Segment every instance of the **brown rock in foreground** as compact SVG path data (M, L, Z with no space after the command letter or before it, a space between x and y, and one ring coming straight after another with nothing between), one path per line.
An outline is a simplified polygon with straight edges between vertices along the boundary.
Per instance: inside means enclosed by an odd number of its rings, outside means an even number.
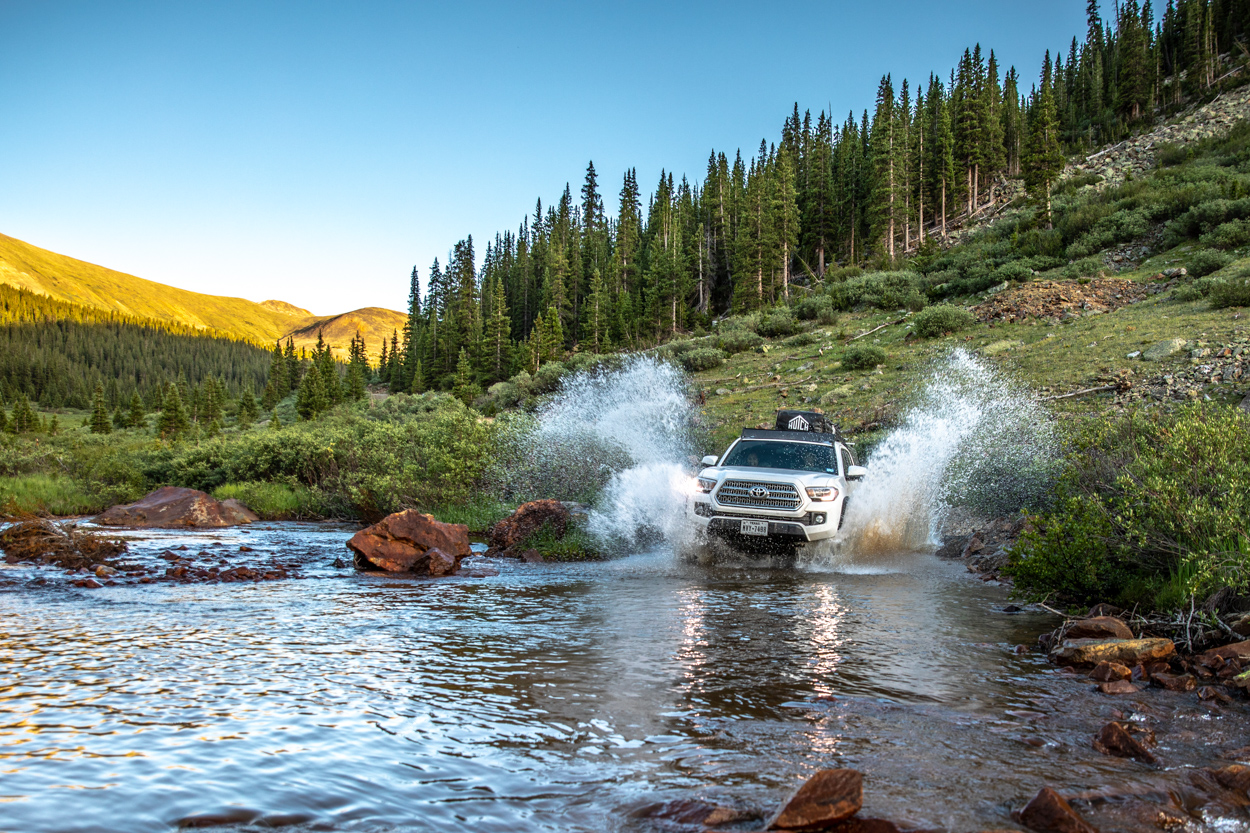
M1051 788L1043 788L1022 810L1015 814L1019 823L1039 833L1098 833L1098 829L1088 823L1071 807L1069 803Z
M1135 635L1122 620L1111 616L1098 616L1077 621L1066 630L1066 639L1132 639Z
M1238 764L1232 764L1222 768L1209 770L1219 784L1225 788L1239 792L1245 795L1250 793L1250 767Z
M378 523L356 533L345 545L353 552L356 568L363 570L380 570L438 576L454 573L461 561L471 553L467 526L462 524L448 524L436 521L433 517L412 509L388 516Z
M1093 744L1094 748L1101 753L1123 758L1130 758L1146 764L1153 764L1158 761L1153 754L1139 741L1130 735L1120 723L1110 722L1103 727Z
M1119 663L1113 662L1101 661L1089 675L1090 679L1100 682L1111 682L1129 679L1133 673L1130 668Z
M570 520L570 512L560 501L545 499L528 502L522 505L510 516L492 526L488 532L488 543L492 551L506 551L523 542L547 524L559 539L565 534Z
M1095 665L1103 661L1114 662L1129 666L1167 659L1175 654L1175 647L1172 641L1164 638L1117 640L1093 639L1066 640L1051 652L1051 659L1059 664L1070 665Z
M1204 652L1198 658L1198 662L1205 665L1211 665L1210 661L1217 658L1227 661L1235 658L1240 661L1250 659L1250 640L1227 645Z
M1140 689L1129 680L1122 679L1108 682L1100 683L1098 689L1102 694L1116 695L1137 693Z
M847 769L819 770L799 788L767 826L771 830L814 830L826 827L849 818L859 811L862 805L862 776L858 771Z
M222 502L201 491L177 487L163 487L130 504L113 506L94 518L96 524L137 528L220 528L252 523L260 519L257 515L237 501L231 500Z

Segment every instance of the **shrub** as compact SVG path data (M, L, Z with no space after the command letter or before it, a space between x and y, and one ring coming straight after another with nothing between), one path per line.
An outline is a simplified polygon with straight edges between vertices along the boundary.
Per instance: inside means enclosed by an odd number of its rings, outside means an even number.
M995 271L995 277L998 282L1013 281L1026 281L1032 278L1032 270L1027 264L1022 261L1014 261L1005 264L999 267Z
M1232 257L1224 253L1208 249L1203 249L1196 252L1189 258L1188 272L1196 277L1206 276L1223 268L1232 262Z
M843 368L850 370L860 370L871 369L885 362L887 357L885 350L880 347L872 345L858 345L847 348L844 352L841 359Z
M1212 284L1209 293L1210 306L1214 309L1220 309L1230 307L1241 307L1250 306L1250 277L1244 276L1219 282Z
M1162 168L1170 168L1178 166L1189 160L1189 153L1188 149L1177 145L1173 143L1164 143L1156 147L1156 156L1157 164Z
M731 355L752 349L762 344L764 340L761 336L749 330L743 329L731 329L720 333L717 339L717 345L719 349Z
M1250 415L1230 406L1200 403L1169 413L1145 409L1111 420L1091 423L1074 440L1066 471L1059 484L1057 508L1031 517L1031 530L1022 535L1012 552L1008 569L1020 593L1036 599L1052 593L1075 604L1102 600L1169 608L1229 586L1238 594L1250 591L1250 542L1246 541L1245 518L1250 516Z
M213 491L213 496L220 500L234 499L239 501L265 520L294 520L319 518L324 514L318 500L310 489L301 485L294 486L278 482L253 482L224 484Z
M531 384L532 389L535 394L546 394L556 391L567 372L566 368L562 363L553 361L542 364L534 375Z
M496 409L504 409L516 406L519 402L522 395L520 390L516 384L510 381L502 381L491 385L487 391L487 395Z
M916 314L913 319L913 332L917 337L930 338L960 331L976 324L976 317L964 308L950 304L939 304L927 308Z
M801 333L787 339L782 343L786 346L795 347L809 346L816 344L821 340L819 336L813 333Z
M711 369L723 365L727 354L718 348L704 347L688 351L680 355L679 362L687 371L694 372Z
M801 320L816 320L825 325L835 323L837 315L834 311L832 298L826 294L819 295L809 295L798 302L794 308L795 316Z
M1227 250L1239 248L1250 243L1250 221L1244 220L1237 220L1221 224L1209 232L1200 237L1201 245L1216 249Z
M771 338L793 334L798 326L789 308L782 307L761 314L757 331L760 335Z
M921 274L909 271L875 272L862 275L831 286L829 294L834 308L846 310L862 304L884 309L895 309L924 304L924 294L929 282Z

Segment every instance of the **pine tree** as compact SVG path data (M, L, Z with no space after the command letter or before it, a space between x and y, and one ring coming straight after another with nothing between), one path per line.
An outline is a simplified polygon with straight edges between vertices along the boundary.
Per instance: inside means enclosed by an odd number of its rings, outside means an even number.
M453 391L453 395L467 406L471 404L474 398L481 392L473 377L472 369L466 348L461 348L457 364Z
M270 411L269 428L276 430L282 428L282 422L275 408Z
M129 411L127 419L128 427L133 428L146 428L146 416L142 400L137 391L132 394L129 405Z
M297 359L292 337L288 337L284 352L284 362L287 369L288 377L286 385L279 390L280 399L297 389L302 377L303 370L301 362Z
M238 411L237 420L239 427L248 427L255 421L258 415L258 409L256 400L250 386L245 388L240 397Z
M163 408L157 424L157 433L164 438L173 438L187 430L190 424L183 404L183 400L177 385L171 383L166 393Z
M496 279L491 294L491 311L485 340L487 359L493 378L502 380L510 363L510 320L504 287L501 279ZM594 174L592 166L590 174Z
M58 435L60 429L58 415L53 413L47 427L47 435L54 436ZM0 417L4 412L0 409Z
M2 400L0 403L0 433L10 433L10 421L6 412L4 409Z
M1059 127L1052 89L1051 66L1049 51L1047 51L1044 61L1041 87L1032 113L1024 171L1026 184L1032 195L1043 205L1043 215L1049 228L1054 228L1051 213L1051 190L1054 182L1062 171L1065 161L1059 139Z
M121 430L128 427L128 423L126 415L122 410L120 404L114 410L111 419L111 425L114 430Z
M286 358L283 352L281 342L277 341L274 346L271 357L268 379L266 385L266 391L272 390L272 396L276 397L275 402L286 396L290 391L291 373L287 366Z
M112 429L105 401L104 389L102 384L97 384L93 400L93 409L89 424L91 433L100 434L110 434Z
M322 373L314 366L304 376L297 391L295 407L298 415L304 420L311 420L316 419L318 415L328 409L329 403L324 386Z
M610 319L609 302L606 286L599 270L595 269L592 275L589 296L587 300L587 317L585 331L585 340L591 351L596 354L606 352L610 345L609 336Z
M881 243L883 254L892 262L895 258L896 223L900 212L899 199L901 187L900 170L900 144L898 134L898 121L891 78L887 75L882 77L878 90L876 111L872 125L871 146L873 177L874 184L872 198L874 208L872 220L873 238Z
M359 401L367 397L366 380L369 372L365 350L365 342L358 330L351 342L346 388L345 394L348 401ZM419 363L419 358L413 360Z

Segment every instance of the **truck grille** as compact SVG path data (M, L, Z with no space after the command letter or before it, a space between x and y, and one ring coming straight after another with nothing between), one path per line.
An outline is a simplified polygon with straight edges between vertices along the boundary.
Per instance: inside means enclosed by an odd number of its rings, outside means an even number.
M800 506L799 493L793 485L729 479L725 481L716 493L716 501L722 505L766 509L795 510ZM758 494L751 494L755 489ZM757 492L762 489L764 494Z

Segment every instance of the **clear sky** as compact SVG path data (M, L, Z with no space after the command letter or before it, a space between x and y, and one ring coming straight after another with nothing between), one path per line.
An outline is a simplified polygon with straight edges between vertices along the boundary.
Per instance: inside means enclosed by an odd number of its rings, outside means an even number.
M53 0L0 0L0 232L61 253L175 286L256 300L278 298L326 315L370 305L405 309L410 268L425 272L460 238L473 234L479 255L498 230L515 229L540 196L546 205L570 182L575 193L593 159L608 210L613 213L624 170L635 166L645 196L663 168L701 180L711 149L752 154L763 137L774 142L795 101L814 114L830 107L838 120L872 105L881 74L925 80L931 70L947 75L964 48L978 42L1020 71L1026 88L1038 77L1044 49L1066 51L1072 35L1084 35L1084 0L887 0L875 2L689 3L320 2L124 2Z

